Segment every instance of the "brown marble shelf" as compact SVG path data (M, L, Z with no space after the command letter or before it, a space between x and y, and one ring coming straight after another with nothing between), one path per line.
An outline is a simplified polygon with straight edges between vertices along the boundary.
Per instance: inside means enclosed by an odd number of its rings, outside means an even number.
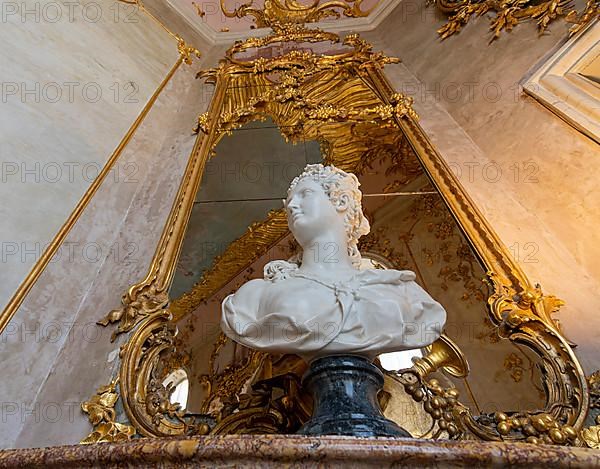
M139 439L119 444L107 443L84 446L80 445L25 449L13 449L0 451L0 468L35 467L51 468L98 467L259 467L263 468L280 467L328 467L349 469L357 467L385 468L384 467L494 467L600 468L600 451L581 448L571 448L552 446L471 441L458 442L404 439L339 437L334 436L310 437L291 435L231 435L216 437L172 438L156 439Z

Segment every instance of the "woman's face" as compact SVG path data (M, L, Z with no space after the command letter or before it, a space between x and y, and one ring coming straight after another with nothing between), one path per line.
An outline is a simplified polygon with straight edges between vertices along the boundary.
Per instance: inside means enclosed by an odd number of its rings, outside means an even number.
M286 206L288 225L292 233L296 239L301 245L314 239L320 234L333 228L341 229L344 234L344 214L336 209L325 192L321 185L310 178L306 178L298 182L286 199Z

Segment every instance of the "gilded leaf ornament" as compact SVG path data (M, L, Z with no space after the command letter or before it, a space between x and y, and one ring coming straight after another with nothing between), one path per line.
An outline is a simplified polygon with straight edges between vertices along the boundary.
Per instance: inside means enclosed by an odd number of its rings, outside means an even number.
M450 15L448 22L437 31L443 39L457 33L474 17L480 17L489 13L495 15L490 20L490 29L492 33L491 41L497 39L503 31L510 31L520 23L529 20L535 20L540 34L546 31L550 23L561 17L573 24L569 31L570 36L577 33L594 19L600 16L600 0L589 0L582 12L572 9L572 0L547 0L543 1L529 0L471 0L454 2L445 0L435 0L435 3L441 11Z
M81 407L84 413L88 414L89 420L93 427L93 431L79 443L83 444L87 444L107 442L117 442L126 441L132 438L136 433L135 428L129 425L119 423L115 421L116 413L114 408L119 398L117 391L118 380L114 380L109 384L98 388L97 393L88 401L81 404Z

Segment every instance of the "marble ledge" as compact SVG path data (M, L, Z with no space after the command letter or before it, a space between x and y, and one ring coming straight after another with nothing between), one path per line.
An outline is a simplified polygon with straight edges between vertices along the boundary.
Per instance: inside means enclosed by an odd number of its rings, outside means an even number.
M12 468L23 467L31 468L130 467L160 467L164 468L211 467L259 467L263 468L282 467L298 468L307 467L357 468L412 467L488 467L600 468L600 451L581 448L569 448L553 446L472 441L462 442L383 438L363 438L334 436L312 437L293 435L231 435L227 436L149 439L138 439L125 443L107 443L84 446L80 445L25 449L12 449L0 451L0 468Z

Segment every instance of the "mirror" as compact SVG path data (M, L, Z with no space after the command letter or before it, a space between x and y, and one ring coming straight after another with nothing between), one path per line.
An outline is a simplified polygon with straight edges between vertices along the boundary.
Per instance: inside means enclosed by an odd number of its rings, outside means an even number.
M290 182L308 163L327 162L328 156L322 152L326 146L315 141L286 142L279 128L271 119L249 123L222 137L206 166L185 237L170 295L177 326L175 367L184 365L189 377L189 394L186 411L193 414L210 414L216 417L222 412L233 412L239 405L239 395L250 392L252 385L262 379L295 370L302 374L303 364L279 357L266 359L223 337L219 326L221 300L247 280L261 276L264 264L275 259L287 259L295 253L295 242L281 223L276 234L268 232L270 215L281 209ZM450 212L424 172L411 147L401 133L371 125L355 125L352 131L366 142L380 142L368 149L354 170L362 184L364 212L371 224L371 233L360 240L360 248L367 267L407 269L417 273L417 282L445 307L448 314L445 334L458 345L470 365L470 374L462 380L438 373L440 380L457 388L462 402L475 414L543 408L545 397L536 356L526 348L500 338L488 317L487 302L490 292L484 280L485 272ZM385 388L390 393L386 413L406 428L410 403L401 386L389 380ZM205 287L231 263L231 258L241 261L235 274L220 279L221 285L211 290ZM265 229L266 246L258 241L239 242L250 233L259 233ZM402 352L401 365L406 368L411 366L410 357L423 355L421 350ZM381 366L393 368L394 358L381 357ZM414 433L424 428L418 419L413 428Z

